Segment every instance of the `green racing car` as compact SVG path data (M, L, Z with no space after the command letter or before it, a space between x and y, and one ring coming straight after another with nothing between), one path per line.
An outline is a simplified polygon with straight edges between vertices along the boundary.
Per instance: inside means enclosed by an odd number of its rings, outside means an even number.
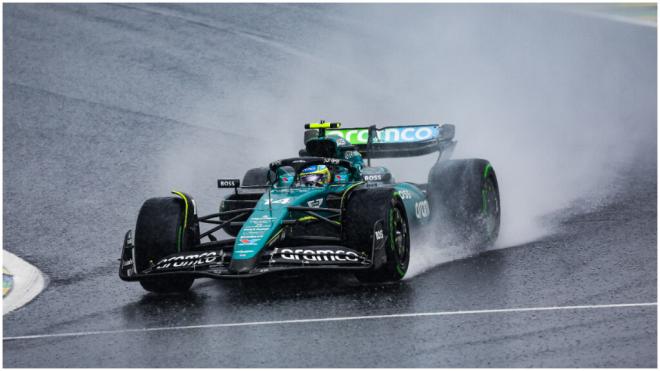
M344 128L340 124L322 122L305 125L305 146L296 157L274 161L268 166L249 170L242 179L218 179L218 187L234 189L220 204L219 212L199 217L194 199L186 193L173 191L173 196L147 199L140 209L135 229L126 233L121 254L119 276L124 281L138 281L146 290L160 293L188 291L196 277L245 278L269 273L297 270L345 270L354 273L360 281L381 282L400 280L406 275L411 255L411 238L418 234L451 234L455 242L479 248L493 244L499 232L500 216L499 190L495 171L488 161L480 159L449 159L455 146L453 125L426 125ZM435 153L439 156L430 169L427 183L397 182L387 167L370 165L372 159L421 156ZM208 230L200 232L200 224L211 225ZM225 238L214 236L222 230Z

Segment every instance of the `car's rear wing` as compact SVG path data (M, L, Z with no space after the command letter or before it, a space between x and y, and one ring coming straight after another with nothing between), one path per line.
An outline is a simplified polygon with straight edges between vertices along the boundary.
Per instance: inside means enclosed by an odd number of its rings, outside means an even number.
M368 159L375 158L385 158L419 156L436 152L449 154L457 142L453 140L455 131L454 125L448 124L440 125L434 124L426 125L390 126L379 128L375 126L366 127L326 129L324 134L328 136L335 135L341 137L356 147L359 152Z

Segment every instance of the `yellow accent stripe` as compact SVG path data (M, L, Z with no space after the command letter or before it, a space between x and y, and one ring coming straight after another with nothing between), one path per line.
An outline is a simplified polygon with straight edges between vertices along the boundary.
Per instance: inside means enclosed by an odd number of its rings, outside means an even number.
M336 125L335 129L336 128L340 128L342 124L338 123L309 123L309 128L311 129L330 128L334 125Z
M303 216L305 217L298 218L297 221L299 222L303 222L315 220L320 220L316 217L312 216ZM338 225L341 225L341 223L337 221L331 220L329 221Z
M184 227L185 228L187 227L188 211L188 201L184 194L180 192L176 191L172 191L172 193L177 195L181 197L184 201L185 205Z
M270 238L266 244L266 246L270 245L270 243L282 233L283 229L280 229L277 233Z

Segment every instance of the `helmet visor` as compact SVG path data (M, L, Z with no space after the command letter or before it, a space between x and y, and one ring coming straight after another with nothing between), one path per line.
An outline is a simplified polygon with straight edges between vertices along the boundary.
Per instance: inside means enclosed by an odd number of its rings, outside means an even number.
M311 174L307 175L301 176L301 183L304 185L311 185L324 184L323 180L324 176L321 174Z

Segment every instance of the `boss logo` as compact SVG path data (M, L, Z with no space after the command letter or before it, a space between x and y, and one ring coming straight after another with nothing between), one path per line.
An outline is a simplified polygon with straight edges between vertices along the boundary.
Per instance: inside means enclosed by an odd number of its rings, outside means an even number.
M382 180L382 176L381 174L378 174L374 175L364 175L363 178L366 181L378 181Z
M429 206L427 201L426 200L419 202L415 203L415 214L418 220L419 219L426 218L429 216L430 212Z
M237 179L218 179L218 188L236 188L240 186L240 181Z
M374 232L376 240L382 240L384 238L384 234L383 230L378 230Z

